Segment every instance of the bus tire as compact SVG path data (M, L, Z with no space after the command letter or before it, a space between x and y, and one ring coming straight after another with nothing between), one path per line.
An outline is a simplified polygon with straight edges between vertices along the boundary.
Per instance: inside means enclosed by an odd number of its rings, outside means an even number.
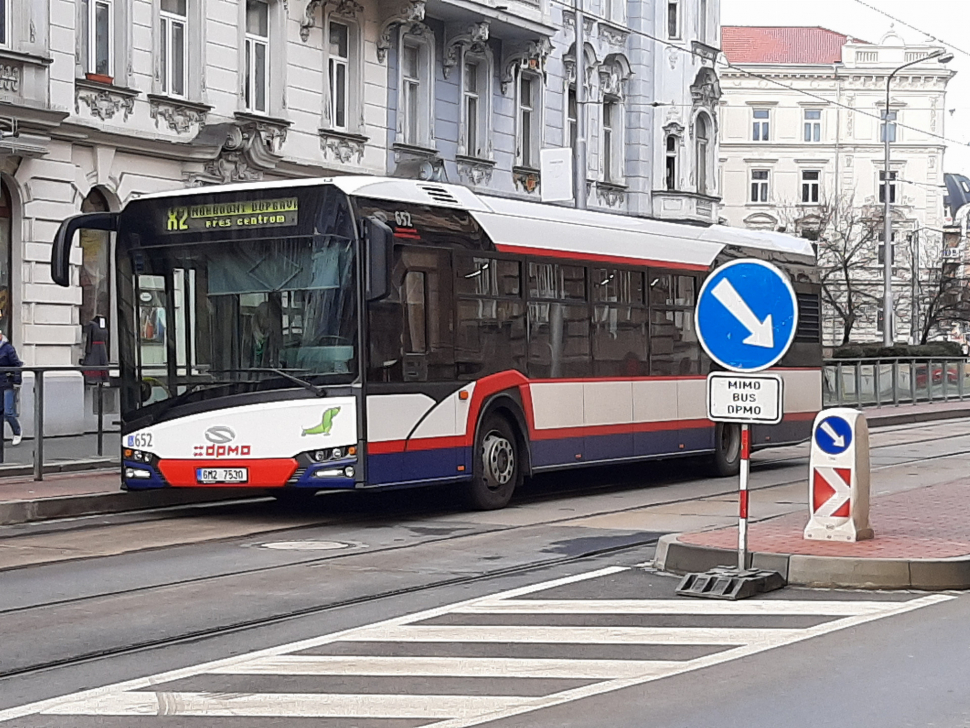
M739 424L717 423L715 429L715 448L713 460L713 470L716 475L722 477L728 477L737 475L740 469L741 451L741 433Z
M478 510L491 510L503 508L509 501L515 489L523 480L523 464L518 439L512 426L506 418L496 413L489 413L484 419L477 432L473 454L473 478L466 486L466 502L472 508Z

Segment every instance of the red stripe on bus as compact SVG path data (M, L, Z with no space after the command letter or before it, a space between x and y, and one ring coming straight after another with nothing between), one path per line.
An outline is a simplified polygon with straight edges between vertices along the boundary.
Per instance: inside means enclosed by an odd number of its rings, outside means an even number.
M168 483L173 486L182 487L237 487L241 485L252 487L281 487L292 477L298 466L297 460L290 458L280 458L278 459L248 459L214 460L210 459L186 460L164 459L159 461L158 467ZM246 483L232 484L198 484L196 472L198 468L248 468L248 479Z
M592 262L612 263L625 265L657 267L667 269L704 272L708 270L709 266L697 264L682 263L630 257L537 248L526 246L503 244L496 244L497 251L505 253L527 255L537 257L550 257Z

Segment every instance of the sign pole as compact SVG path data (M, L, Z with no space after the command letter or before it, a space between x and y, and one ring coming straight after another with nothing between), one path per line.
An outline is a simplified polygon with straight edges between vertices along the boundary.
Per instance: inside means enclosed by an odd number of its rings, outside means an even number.
M738 571L744 571L748 568L747 563L747 546L748 538L747 527L749 495L748 487L750 446L749 424L741 424L740 484L739 497L738 561Z

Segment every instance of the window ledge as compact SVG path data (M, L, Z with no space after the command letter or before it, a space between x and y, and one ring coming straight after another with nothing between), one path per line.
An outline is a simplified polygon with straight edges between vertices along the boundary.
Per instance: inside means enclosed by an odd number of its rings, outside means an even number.
M266 124L282 128L287 129L292 125L292 121L278 117L274 117L267 114L263 114L251 112L238 111L234 113L234 118L241 122L247 123Z
M440 153L434 146L413 145L401 142L396 142L391 146L394 150L408 153L416 155L431 156L436 156Z
M53 58L40 55L16 51L4 48L0 48L0 60L10 61L44 67L53 64Z
M456 155L455 160L459 163L478 165L492 167L497 163L493 160L477 157L462 155Z
M86 78L75 78L75 84L76 88L111 94L133 99L142 93L139 90L125 87L110 83L106 83Z

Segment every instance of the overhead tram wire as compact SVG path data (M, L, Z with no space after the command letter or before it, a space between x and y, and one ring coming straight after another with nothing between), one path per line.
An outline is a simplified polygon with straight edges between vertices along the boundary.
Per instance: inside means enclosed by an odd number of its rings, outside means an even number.
M777 86L823 102L830 106L841 108L850 112L869 117L883 122L881 115L856 108L823 96L797 88L767 76L753 72L733 64L725 59L719 62L720 68L728 68L750 77L769 82ZM893 121L894 125L932 137L943 141L950 145L961 147L970 146L970 142L965 142L897 121ZM692 56L704 57L702 54L642 31L630 28L625 28L629 33L643 37ZM573 6L562 0L549 0L554 4L568 10L574 10ZM584 13L588 19L606 22L606 18L590 13ZM664 105L661 101L658 105ZM724 55L722 50L720 56Z
M854 0L859 4L880 14L900 24L918 32L926 36L936 42L944 45L948 48L956 51L970 57L970 52L966 51L951 43L945 41L928 32L917 27L906 21L892 15L886 11L863 0Z

